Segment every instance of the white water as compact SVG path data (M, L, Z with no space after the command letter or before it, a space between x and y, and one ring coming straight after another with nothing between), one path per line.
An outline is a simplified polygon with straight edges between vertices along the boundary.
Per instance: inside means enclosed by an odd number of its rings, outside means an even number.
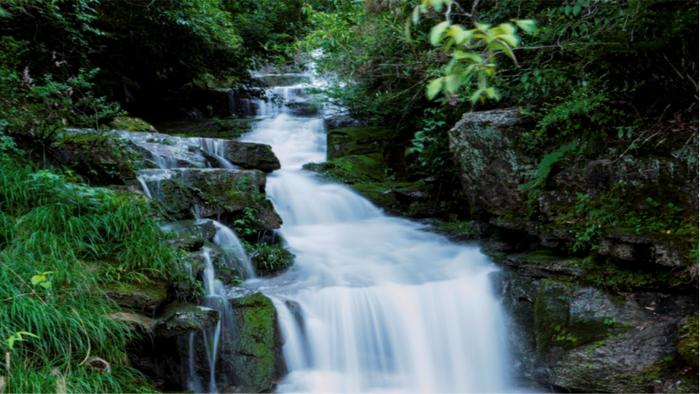
M258 123L244 140L270 144L282 163L282 169L269 176L267 190L284 222L281 232L296 258L294 267L280 276L247 282L271 297L278 311L281 329L285 340L284 353L289 373L277 388L283 392L512 392L507 372L509 368L503 311L490 286L488 275L496 269L476 247L454 244L411 221L386 216L365 199L346 187L322 181L300 167L305 163L325 160L325 135L321 119L294 117L270 105L261 108L260 115L271 117Z

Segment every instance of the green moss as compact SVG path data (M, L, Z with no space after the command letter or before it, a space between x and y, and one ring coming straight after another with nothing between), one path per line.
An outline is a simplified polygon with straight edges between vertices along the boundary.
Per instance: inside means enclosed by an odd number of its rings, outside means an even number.
M610 318L578 318L570 315L570 306L571 294L574 290L574 284L546 279L541 282L535 299L534 312L536 346L538 354L542 356L555 347L567 349L593 343L599 346L605 338L625 328Z
M623 266L610 261L607 259L596 259L591 257L580 260L579 266L584 270L584 276L581 282L598 287L618 291L631 291L643 289L667 289L684 285L683 278L665 270L660 270L648 269L642 270L637 267L631 266Z
M348 128L339 128L330 130L327 137L328 153L328 158L331 159L349 155L376 153L382 154L385 150L399 134L397 130L387 128L375 127L350 127Z
M383 161L383 157L379 154L368 154L364 155L350 155L341 157L322 163L311 163L304 166L305 169L317 172L328 178L342 182L352 184L359 182L365 182L380 181L384 179L385 175L385 166Z
M155 128L149 123L140 118L123 116L119 116L114 118L110 125L112 128L121 130L136 131L155 131Z
M434 226L436 230L448 236L453 237L467 239L477 239L479 236L478 232L475 228L472 221L453 220L449 221L437 221Z
M201 120L170 122L157 124L158 130L163 133L186 137L223 138L236 138L250 131L254 123L259 120L247 118L214 118Z
M236 318L236 338L235 349L237 357L232 359L233 367L236 372L238 384L250 391L270 391L280 371L279 339L277 329L276 313L272 302L260 292L241 298L231 300Z
M689 365L695 368L698 368L699 347L698 318L698 314L697 313L684 320L679 330L679 339L676 347L683 360Z

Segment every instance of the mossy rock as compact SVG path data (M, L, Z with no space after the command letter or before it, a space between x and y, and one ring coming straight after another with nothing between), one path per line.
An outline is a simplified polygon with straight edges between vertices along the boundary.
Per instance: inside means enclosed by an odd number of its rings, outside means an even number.
M162 225L161 229L170 235L169 241L173 246L190 251L195 251L202 247L206 241L211 241L216 233L216 228L211 220L183 220Z
M302 168L319 173L330 179L350 184L361 182L383 181L385 168L382 155L376 154L356 155L350 155L337 158L321 163L311 163L307 164Z
M116 283L108 285L104 290L105 294L120 306L135 311L141 311L153 315L158 308L167 300L167 284L162 282L155 282L153 283Z
M227 375L233 377L232 382L236 392L269 392L273 390L277 381L285 371L283 356L281 346L282 342L280 333L278 329L276 311L270 299L260 293L255 293L244 297L232 299L230 302L233 309L234 321L236 335L232 339L231 346L224 346L225 352L221 357L222 369Z
M321 110L321 106L319 103L308 101L302 102L291 102L286 104L286 106L293 115L300 116L314 116L318 114Z
M162 133L185 137L222 138L227 139L236 138L250 131L254 125L258 120L251 118L208 118L210 119L190 120L158 123L158 130Z
M328 159L332 159L349 155L367 154L374 153L384 154L385 150L397 139L399 135L398 131L390 128L372 127L349 127L329 130L327 138L327 153Z
M132 131L144 131L155 132L156 130L154 126L140 118L134 117L123 116L119 116L114 118L110 125L113 129Z
M154 330L156 335L164 338L175 337L194 332L199 332L214 326L219 321L219 312L214 309L202 306L190 304L178 304L169 305L156 324Z
M104 132L88 129L66 131L51 147L48 152L51 159L55 164L67 167L74 171L92 184L97 185L122 184L137 177L135 171L139 166L139 155L128 147L126 143Z

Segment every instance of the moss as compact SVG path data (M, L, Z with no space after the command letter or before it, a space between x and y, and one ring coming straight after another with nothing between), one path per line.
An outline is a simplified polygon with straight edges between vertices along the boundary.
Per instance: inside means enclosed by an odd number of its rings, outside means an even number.
M684 286L684 279L666 270L658 270L650 268L642 270L635 266L623 266L611 261L608 259L598 259L591 257L580 260L580 266L584 271L583 283L606 289L618 291L630 291L644 289L650 290L665 289Z
M137 283L130 283L120 282L107 285L103 291L120 306L134 310L144 310L150 312L154 312L167 298L167 285L163 282L158 281L150 283L145 282Z
M384 150L397 138L399 134L397 130L387 128L375 127L349 127L329 130L327 138L328 152L328 158L332 159L344 156L361 154L378 153L383 154Z
M249 391L268 391L272 389L280 371L280 340L277 328L277 319L275 309L271 301L261 293L256 293L248 296L231 300L236 318L236 335L235 351L237 356L230 360L236 373L236 380L238 384Z
M685 319L682 323L679 330L679 339L676 347L682 359L689 365L697 369L698 367L699 349L698 316L697 313Z
M434 224L434 228L438 231L450 237L465 239L475 239L479 238L479 232L475 227L473 221L453 220L448 221L438 221Z
M250 131L257 120L246 118L214 118L200 120L171 122L161 123L157 124L158 130L163 133L186 137L223 138L235 138Z
M602 340L624 328L611 318L577 318L570 315L570 299L575 285L568 283L546 279L541 282L535 299L534 312L536 346L538 354L542 357L554 347L567 349L593 343L600 347Z
M142 119L135 117L119 116L114 118L110 125L112 128L121 130L136 131L155 131L155 128L151 124L147 122Z
M346 183L353 184L359 182L363 182L380 181L384 179L385 173L385 167L381 154L367 154L365 155L350 155L341 157L322 163L311 163L304 166L305 169L317 172L328 178Z

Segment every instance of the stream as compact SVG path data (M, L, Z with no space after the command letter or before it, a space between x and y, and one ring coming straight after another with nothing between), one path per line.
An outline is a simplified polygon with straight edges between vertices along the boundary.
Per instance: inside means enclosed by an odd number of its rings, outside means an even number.
M304 163L326 161L326 137L322 115L296 116L279 103L260 101L258 113L261 120L241 140L269 144L280 160L282 168L268 176L267 192L284 222L280 232L289 250L296 255L295 266L277 277L248 279L245 286L262 292L272 299L278 312L288 373L278 386L280 392L494 392L514 391L509 379L510 360L508 355L504 313L488 276L498 268L474 245L457 244L431 232L422 224L388 215L348 187L324 180L315 174L301 169ZM269 88L285 100L305 100L303 90L307 85Z

